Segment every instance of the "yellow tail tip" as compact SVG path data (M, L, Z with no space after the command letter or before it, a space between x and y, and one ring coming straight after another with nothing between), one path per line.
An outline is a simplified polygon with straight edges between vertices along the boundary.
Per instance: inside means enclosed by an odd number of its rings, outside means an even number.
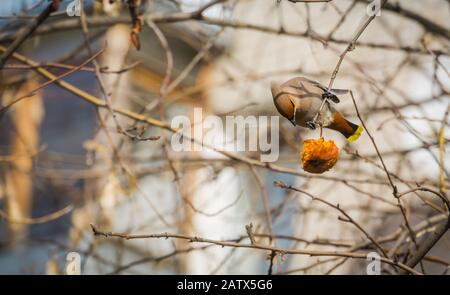
M348 142L352 142L358 139L363 131L364 130L362 126L358 126L357 130L354 133L354 134L347 138Z

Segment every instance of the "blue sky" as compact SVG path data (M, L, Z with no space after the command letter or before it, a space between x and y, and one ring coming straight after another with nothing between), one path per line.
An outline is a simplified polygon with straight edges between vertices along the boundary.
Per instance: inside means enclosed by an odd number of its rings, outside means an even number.
M2 0L0 4L0 15L4 16L7 15L19 14L25 10L31 8L41 1L42 0ZM72 0L62 0L62 8L68 5ZM41 4L33 10L31 11L35 12L39 11L44 5ZM85 3L90 3L93 1L91 0L85 0ZM48 0L44 0L44 3L49 1Z

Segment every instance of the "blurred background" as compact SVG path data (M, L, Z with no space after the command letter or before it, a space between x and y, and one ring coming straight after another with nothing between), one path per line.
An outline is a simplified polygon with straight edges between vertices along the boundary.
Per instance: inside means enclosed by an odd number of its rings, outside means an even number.
M249 248L226 247L177 239L125 239L94 236L90 223L101 231L135 234L169 233L246 244L251 242L246 227L250 224L257 244L292 249L371 252L377 250L364 233L353 224L338 219L339 212L300 193L274 186L274 181L281 181L341 207L372 237L380 242L390 258L405 261L439 224L446 220L447 209L435 194L417 190L397 200L367 131L351 145L338 133L324 129L324 137L335 141L341 151L340 159L332 170L318 176L302 171L299 153L304 139L319 138L319 132L293 126L285 118L280 118L279 138L280 156L273 166L256 165L212 151L176 152L170 146L171 132L92 105L54 83L49 83L31 67L11 57L1 70L1 106L13 105L0 111L0 274L65 274L68 252L80 253L82 274L262 274L268 273L313 274L365 274L367 261L330 256L285 255ZM195 0L121 1L83 1L81 16L68 16L65 8L73 2L65 0L16 50L57 76L73 71L61 79L105 101L112 107L128 110L169 123L174 116L185 115L196 124L192 109L202 107L204 119L207 115L277 116L270 90L270 82L283 82L293 77L303 76L327 85L342 53L363 23L370 17L367 6L373 1L357 0L340 0L309 3L305 1L247 0L211 1ZM389 0L344 58L333 86L352 90L361 116L376 144L398 191L402 193L422 185L444 195L449 186L448 169L450 62L450 3L444 0ZM0 6L0 44L6 48L52 1L2 0ZM426 274L446 274L450 265L450 235L446 233L415 269ZM343 95L337 108L355 123L359 121L350 95ZM130 10L130 2L136 3L142 31ZM240 156L259 161L259 152L239 152ZM383 273L395 274L398 270L383 264ZM95 60L76 68L101 50ZM140 49L132 41L135 31L139 39Z

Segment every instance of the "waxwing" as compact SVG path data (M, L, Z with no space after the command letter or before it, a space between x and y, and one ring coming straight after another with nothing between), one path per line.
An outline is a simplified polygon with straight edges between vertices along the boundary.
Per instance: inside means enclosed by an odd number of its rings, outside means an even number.
M303 77L298 77L289 80L281 85L272 82L271 89L275 105L279 113L290 121L295 126L306 127L312 129L316 129L316 123L319 123L322 127L336 130L342 134L351 142L358 139L363 130L363 128L345 119L341 113L335 109L331 102L336 103L340 103L337 95L347 93L347 90L333 89L327 90L327 88L319 83ZM327 99L323 106L317 121L314 120L320 109L325 98Z

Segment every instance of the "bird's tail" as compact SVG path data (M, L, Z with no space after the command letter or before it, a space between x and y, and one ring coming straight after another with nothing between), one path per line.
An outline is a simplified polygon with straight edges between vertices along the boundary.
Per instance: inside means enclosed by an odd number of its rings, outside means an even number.
M363 131L363 127L352 123L344 118L341 113L337 112L336 111L333 115L333 122L328 126L327 127L331 129L335 130L339 132L345 136L349 142L353 142L353 141L357 140Z

